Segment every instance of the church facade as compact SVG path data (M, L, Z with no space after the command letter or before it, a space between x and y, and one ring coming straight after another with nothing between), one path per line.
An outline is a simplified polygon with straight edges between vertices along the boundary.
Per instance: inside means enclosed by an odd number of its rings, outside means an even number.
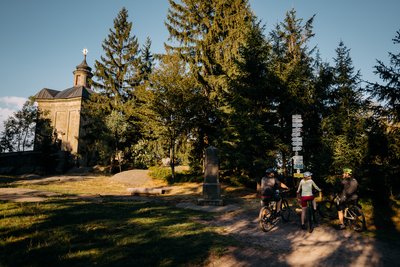
M35 101L37 102L39 110L43 112L44 116L49 119L54 130L54 136L59 144L62 151L68 151L74 155L78 155L82 149L83 143L81 139L83 131L83 122L81 113L85 99L88 99L93 92L90 88L89 79L93 76L91 70L86 61L86 55L87 51L85 48L84 53L84 59L76 68L73 72L73 86L62 91L46 88L44 88L35 95Z

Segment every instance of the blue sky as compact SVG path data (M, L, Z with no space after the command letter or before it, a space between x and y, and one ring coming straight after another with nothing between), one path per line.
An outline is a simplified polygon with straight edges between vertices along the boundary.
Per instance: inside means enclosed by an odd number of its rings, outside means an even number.
M168 38L168 33L164 25L169 4L167 0L71 0L67 1L55 0L0 0L0 31L1 35L0 50L0 132L3 128L3 121L14 111L20 108L27 97L35 94L43 88L62 90L72 86L73 76L72 72L82 60L82 48L90 50L86 61L93 68L94 61L104 54L101 47L102 42L107 36L109 29L113 27L113 20L124 5L128 10L129 18L133 23L133 33L142 45L148 35L152 41L152 52L159 53L164 51L163 44ZM266 34L278 23L282 21L287 11L293 8L297 11L297 16L305 20L316 14L314 25L315 36L310 45L317 45L323 60L332 63L335 56L335 50L341 39L349 49L355 69L361 71L362 78L369 81L379 81L372 71L377 59L388 62L388 52L398 52L398 46L393 45L392 39L400 28L400 0L394 0L330 0L250 0L250 4L254 12L266 27Z

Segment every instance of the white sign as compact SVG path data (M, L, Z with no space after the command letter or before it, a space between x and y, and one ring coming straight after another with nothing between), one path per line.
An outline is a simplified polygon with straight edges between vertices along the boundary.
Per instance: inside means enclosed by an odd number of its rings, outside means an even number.
M297 152L302 150L302 146L303 144L301 135L303 123L302 116L299 114L293 114L292 117L292 151L296 152L296 157L300 157L300 156L297 156ZM295 164L298 169L302 169L302 155L301 158L301 162L298 162L298 164ZM300 158L297 158L297 160L300 160Z
M293 156L293 160L294 164L303 164L303 156L301 155L296 155L298 156Z

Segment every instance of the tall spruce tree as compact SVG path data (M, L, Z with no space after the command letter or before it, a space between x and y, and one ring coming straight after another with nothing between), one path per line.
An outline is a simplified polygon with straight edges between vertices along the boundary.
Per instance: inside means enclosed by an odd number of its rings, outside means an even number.
M136 36L132 35L132 22L128 22L128 12L126 8L122 8L113 22L114 26L110 31L102 45L105 55L100 57L100 61L95 60L95 69L93 85L96 93L91 95L91 100L87 105L86 119L92 122L86 126L91 127L91 129L87 131L86 140L89 146L101 148L100 155L107 163L107 159L115 159L121 153L127 155L132 144L136 143L140 137L139 121L137 111L137 102L136 89L143 84L143 80L147 77L149 70L143 67L139 46ZM117 135L111 123L105 123L114 117L118 117L118 121L123 121L125 126L123 133L119 131ZM149 51L145 49L148 57L149 63L151 59ZM150 43L149 41L146 47L150 50ZM148 63L147 67L152 67ZM115 115L117 111L118 116Z
M314 71L313 66L314 61L313 54L315 48L310 49L308 46L310 39L314 36L313 29L314 16L304 22L302 18L297 18L295 9L293 9L286 13L284 21L276 25L275 29L271 32L270 37L273 52L272 55L271 69L278 80L277 90L276 111L278 121L279 133L277 136L277 152L282 161L283 167L289 166L290 159L293 155L291 148L291 133L292 115L296 113L301 114L303 119L303 151L305 164L307 168L313 168L314 159L312 157L317 146L319 122L318 110L315 109L317 103Z
M103 42L102 47L106 55L101 56L101 61L95 60L95 77L97 81L93 82L96 91L109 99L107 104L111 106L111 109L121 109L126 101L133 98L134 87L140 83L139 77L140 71L140 55L139 44L135 36L131 36L132 22L128 22L128 12L126 8L122 8L114 20L114 29L110 29L107 37Z
M374 187L384 193L388 187L392 195L400 193L400 179L398 179L400 172L400 101L400 53L389 52L390 65L385 65L382 60L378 60L374 72L385 84L375 83L370 83L367 87L367 91L373 99L375 103L374 108L375 113L373 119L375 119L370 121L371 129L369 133L369 163L372 171L370 175L374 183ZM393 44L400 45L400 31L397 31L393 40Z
M270 57L271 48L263 33L264 29L259 23L255 23L239 50L240 56L236 62L239 74L230 79L230 89L227 93L231 110L227 117L226 127L224 130L224 141L222 147L225 152L225 160L222 167L237 176L242 176L242 178L252 178L247 182L254 182L254 178L261 177L262 173L266 166L274 164L274 139L276 119L273 111L275 98L275 80L268 68Z
M206 117L205 124L198 125L197 140L195 147L193 158L202 158L204 148L208 143L216 145L221 144L219 130L224 128L223 123L226 119L226 115L229 111L226 95L229 89L228 82L230 77L239 74L235 62L239 57L239 48L246 38L246 34L251 28L253 17L247 0L226 0L196 1L183 0L179 2L171 0L166 25L170 35L170 44L166 45L167 49L177 52L190 67L192 73L202 87L202 93L208 100L207 107L203 111Z
M374 97L383 104L387 112L383 112L382 115L388 116L388 119L395 124L400 122L400 53L395 54L389 51L390 65L385 65L381 60L377 60L374 73L378 75L386 84L383 85L378 83L370 83L367 91ZM400 45L400 31L397 31L393 41L394 44Z
M330 153L332 156L330 173L338 173L345 167L355 168L360 167L363 158L366 154L366 149L367 141L364 128L365 114L363 107L362 92L360 86L360 71L355 72L349 50L341 40L336 50L335 66L333 68L333 84L329 92L328 109L328 114L323 120L322 127L324 134L323 139L325 143L330 149Z

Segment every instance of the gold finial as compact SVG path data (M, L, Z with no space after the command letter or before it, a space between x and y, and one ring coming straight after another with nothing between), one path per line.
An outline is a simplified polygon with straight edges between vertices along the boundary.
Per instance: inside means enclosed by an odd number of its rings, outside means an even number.
M86 48L85 47L82 51L83 54L86 58L87 52L88 54L88 49Z

